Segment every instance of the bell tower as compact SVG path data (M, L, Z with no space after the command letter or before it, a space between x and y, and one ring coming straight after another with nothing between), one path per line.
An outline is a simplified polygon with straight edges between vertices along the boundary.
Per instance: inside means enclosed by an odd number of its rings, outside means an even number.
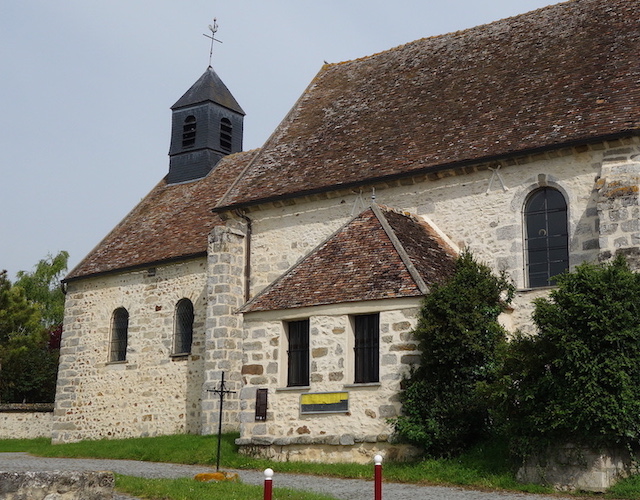
M167 182L173 184L192 181L206 176L215 166L222 157L229 154L242 151L243 125L244 111L210 65L205 72L172 107L172 126L170 150L170 164Z

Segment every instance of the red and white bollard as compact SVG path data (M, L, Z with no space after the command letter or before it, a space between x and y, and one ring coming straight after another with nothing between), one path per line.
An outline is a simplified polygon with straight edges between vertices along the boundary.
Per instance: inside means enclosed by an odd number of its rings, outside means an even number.
M272 480L274 472L271 468L267 468L264 472L265 479L264 480L264 500L272 500Z
M374 500L382 500L382 456L377 454L374 458Z

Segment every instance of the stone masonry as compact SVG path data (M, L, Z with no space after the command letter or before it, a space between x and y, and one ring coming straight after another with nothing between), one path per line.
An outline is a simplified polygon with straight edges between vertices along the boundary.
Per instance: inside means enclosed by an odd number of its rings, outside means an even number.
M200 429L201 390L203 383L204 330L206 308L205 259L195 259L176 264L83 280L70 283L67 291L64 330L61 347L57 394L53 420L53 442L67 442L88 439L147 436L182 433L198 433ZM172 356L175 304L182 298L189 298L194 304L194 330L192 353L187 356ZM114 309L124 306L129 312L129 343L125 362L109 362L109 349L111 321Z
M635 269L640 269L640 206L639 202L640 180L640 146L631 144L625 147L617 148L605 152L602 164L602 173L596 184L598 195L597 207L600 223L599 228L600 232L599 245L602 250L601 259L606 260L618 254L624 255Z
M241 376L242 356L242 320L238 312L245 299L245 283L244 279L246 226L242 220L229 219L227 226L215 227L209 239L208 274L208 292L209 298L206 334L205 375L202 398L202 434L218 433L219 411L220 397L209 390L218 389L222 374L225 373L225 388L234 393L225 396L222 428L224 433L238 429L239 396L242 386Z

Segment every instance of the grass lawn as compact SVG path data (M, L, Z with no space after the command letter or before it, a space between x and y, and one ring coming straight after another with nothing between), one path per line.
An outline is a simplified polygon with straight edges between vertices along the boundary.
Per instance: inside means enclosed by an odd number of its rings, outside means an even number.
M215 466L217 443L217 436L177 435L149 438L138 438L119 440L105 440L56 445L51 445L49 439L19 440L0 440L0 452L23 451L42 456L53 457L130 459L137 460ZM455 459L431 459L410 463L398 463L388 462L383 464L384 480L401 482L425 484L452 485L491 490L505 490L549 494L553 491L542 486L518 484L515 480L515 470L518 465L512 462L501 443L486 443ZM261 498L262 487L230 483L208 484L198 483L190 479L172 480L150 480L117 475L116 484L120 491L153 499L189 500L215 498L235 499L239 500ZM276 473L291 472L347 478L373 478L373 466L353 464L320 464L296 462L277 463L248 457L238 454L234 441L236 434L225 434L222 442L221 469L250 469L263 470L270 466ZM640 480L632 478L620 482L605 496L609 498L640 499ZM274 499L327 500L331 497L274 488Z

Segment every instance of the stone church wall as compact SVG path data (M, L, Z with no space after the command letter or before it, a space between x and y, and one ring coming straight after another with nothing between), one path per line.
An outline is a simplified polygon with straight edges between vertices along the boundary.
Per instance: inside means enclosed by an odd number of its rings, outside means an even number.
M417 345L409 333L416 323L420 300L416 298L366 302L309 308L285 312L252 313L245 316L245 345L243 373L244 386L241 393L241 437L239 441L245 451L278 460L301 460L370 461L372 450L385 450L397 457L408 452L402 447L388 444L392 429L387 420L398 415L401 409L398 394L402 377L420 360ZM380 312L380 383L354 384L353 349L353 331L349 315ZM308 388L287 387L287 347L283 320L300 319L310 319L310 384ZM303 393L348 392L348 412L316 414L300 414L300 398ZM256 392L258 388L268 388L268 411L266 421L256 421L255 412Z
M540 289L528 290L525 271L523 208L529 194L538 188L548 186L558 189L567 200L568 212L570 265L574 267L584 261L597 261L605 245L615 246L615 240L602 238L597 187L605 160L616 156L620 148L634 150L638 148L637 138L559 150L507 160L500 163L483 164L382 184L360 191L346 190L276 203L254 209L248 214L253 223L251 267L251 292L253 296L310 252L350 219L370 204L373 194L377 203L409 211L429 220L457 246L470 248L476 257L498 271L506 271L519 290L512 312L504 316L504 323L511 329L531 330L530 318L531 300L545 292ZM626 238L640 241L639 231ZM621 217L624 212L614 211L610 215ZM623 227L631 228L631 221Z
M53 442L69 442L87 439L136 437L199 432L201 413L201 394L203 382L204 331L206 304L206 259L202 258L143 270L73 281L68 284L53 428ZM195 317L192 353L187 356L172 356L175 306L182 297L193 301ZM128 345L126 362L109 362L111 320L114 309L125 306L129 313Z

